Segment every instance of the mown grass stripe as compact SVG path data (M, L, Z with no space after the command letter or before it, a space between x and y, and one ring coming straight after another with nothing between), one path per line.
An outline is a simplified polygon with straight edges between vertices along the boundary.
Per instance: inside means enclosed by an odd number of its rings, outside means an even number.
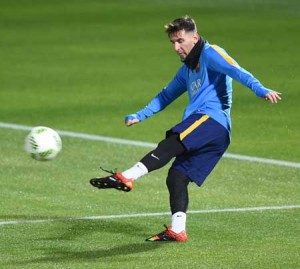
M147 147L152 148L157 146L157 144L153 143L123 139L108 137L105 136L74 132L68 131L56 130L61 136L65 136L89 140L100 141L110 143L129 145L143 147ZM270 159L258 157L236 154L229 153L225 153L223 157L233 159L244 161L256 162L261 163L279 166L283 166L295 168L300 168L300 163L287 161ZM20 125L16 124L0 122L0 128L14 129L16 130L29 131L34 127L32 126Z
M0 226L7 225L30 224L40 223L59 222L70 222L74 221L93 220L121 219L124 218L135 218L152 217L159 216L170 215L170 212L162 212L158 213L150 213L128 214L115 215L93 216L78 217L64 218L55 218L43 219L21 220L1 221ZM260 211L273 210L283 210L296 209L300 208L300 205L286 205L282 206L264 206L258 207L236 208L213 209L201 210L194 210L188 211L188 214L200 214L223 213L246 212Z

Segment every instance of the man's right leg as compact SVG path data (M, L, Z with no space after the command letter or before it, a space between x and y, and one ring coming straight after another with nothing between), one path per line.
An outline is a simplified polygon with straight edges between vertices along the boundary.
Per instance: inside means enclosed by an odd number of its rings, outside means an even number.
M186 213L188 206L189 201L188 192L188 184L190 183L190 179L185 175L181 172L171 168L169 171L168 176L166 182L169 192L170 206L172 215L176 213L177 212L182 212Z
M183 242L188 240L186 229L186 213L188 206L189 199L188 196L188 186L190 179L179 171L172 168L170 168L166 182L169 192L170 205L172 214L172 224L163 231L146 239L146 241L176 241Z

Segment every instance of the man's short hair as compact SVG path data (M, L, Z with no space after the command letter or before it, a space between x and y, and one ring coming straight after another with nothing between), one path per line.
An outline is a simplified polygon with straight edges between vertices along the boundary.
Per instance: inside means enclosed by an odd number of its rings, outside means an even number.
M187 32L197 32L197 27L195 22L194 19L187 15L186 16L178 18L169 23L170 24L165 25L166 33L167 33L169 37L175 33L179 31L184 30Z

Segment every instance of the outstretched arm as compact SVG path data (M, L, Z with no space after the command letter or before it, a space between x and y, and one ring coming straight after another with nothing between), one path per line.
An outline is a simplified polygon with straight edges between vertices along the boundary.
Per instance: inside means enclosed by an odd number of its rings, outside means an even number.
M237 62L227 54L224 50L217 46L212 45L209 50L209 56L210 54L209 63L209 67L221 73L225 74L249 88L259 97L263 98L263 99L272 103L277 103L281 98L281 93L264 87L259 80L254 77L251 73L239 66Z
M185 87L185 82L181 75L180 74L180 70L175 77L170 83L168 86L161 90L161 91L158 95L153 98L151 102L142 109L136 113L130 114L125 117L125 122L126 126L130 126L134 124L138 123L150 117L156 113L161 111L162 110L182 94L186 90Z

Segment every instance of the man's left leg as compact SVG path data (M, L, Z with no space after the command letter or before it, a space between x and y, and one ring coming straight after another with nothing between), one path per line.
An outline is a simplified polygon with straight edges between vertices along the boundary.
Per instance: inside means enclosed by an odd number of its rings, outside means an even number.
M133 166L127 170L120 173L111 173L112 175L106 177L98 178L94 178L90 180L90 184L100 189L113 188L124 191L128 192L133 188L134 184L134 180L139 178L152 171L159 169L164 166L173 158L178 155L182 154L185 150L184 146L179 139L178 134L171 134L167 138L163 140L158 144L157 148L147 154L137 163Z

